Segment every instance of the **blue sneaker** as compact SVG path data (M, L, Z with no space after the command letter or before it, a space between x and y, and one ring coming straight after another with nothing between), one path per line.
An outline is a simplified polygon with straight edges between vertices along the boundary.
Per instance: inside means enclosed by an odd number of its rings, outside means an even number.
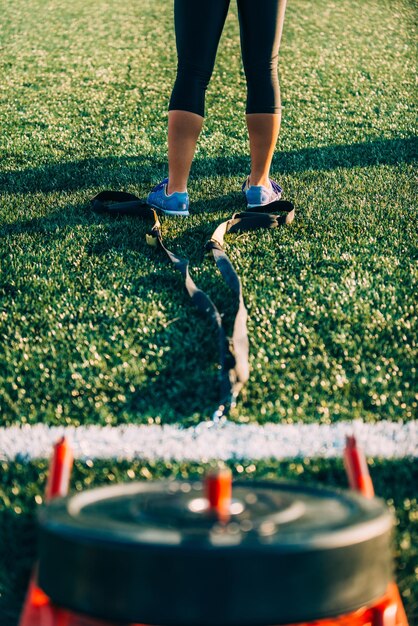
M187 192L175 192L167 196L168 177L164 179L164 180L152 189L147 198L147 204L159 210L166 215L181 216L189 216L189 197Z
M249 186L249 176L242 186L242 191L246 198L248 209L269 204L280 199L283 190L278 183L271 179L270 179L270 188L263 186Z

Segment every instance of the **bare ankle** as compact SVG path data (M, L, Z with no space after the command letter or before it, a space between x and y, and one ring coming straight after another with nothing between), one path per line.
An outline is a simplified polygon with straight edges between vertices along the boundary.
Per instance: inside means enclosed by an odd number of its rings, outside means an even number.
M249 185L252 186L260 186L269 187L270 185L269 177L264 175L260 176L256 176L251 174L249 178Z
M183 185L175 185L177 184L172 185L171 186L170 181L167 186L167 195L171 195L173 193L182 193L187 192L187 187Z

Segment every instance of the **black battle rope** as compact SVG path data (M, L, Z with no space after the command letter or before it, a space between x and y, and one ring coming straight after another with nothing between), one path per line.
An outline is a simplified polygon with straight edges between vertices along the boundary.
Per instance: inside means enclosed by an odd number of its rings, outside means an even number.
M238 309L234 321L232 337L227 337L223 327L221 316L217 308L208 295L197 287L189 273L189 261L179 257L165 247L163 242L161 226L156 210L133 194L122 192L102 191L91 200L93 211L110 215L127 215L150 219L154 222L151 230L146 236L147 244L161 248L174 266L182 275L185 282L185 286L196 308L210 318L218 328L220 363L220 399L218 407L212 418L217 421L228 416L231 409L235 406L238 395L249 377L249 348L247 328L247 312L243 298L241 281L224 249L224 238L227 233L234 233L267 228L275 228L282 224L290 224L294 218L294 208L293 203L279 200L267 205L253 208L249 211L234 214L232 218L220 224L214 232L210 240L206 243L205 250L212 255L225 282L236 295L238 300Z

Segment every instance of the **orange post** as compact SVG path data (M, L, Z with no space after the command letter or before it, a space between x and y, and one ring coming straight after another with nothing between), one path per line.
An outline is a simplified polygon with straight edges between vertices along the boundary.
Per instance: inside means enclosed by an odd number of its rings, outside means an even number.
M396 583L392 582L389 586L384 600L375 608L374 613L373 626L408 626L408 621L399 590Z
M230 514L230 508L232 497L232 472L227 468L219 469L209 473L206 477L205 482L206 495L209 505L209 511L218 516L221 521L228 521Z
M37 585L37 573L35 568L31 576L29 587L20 619L19 626L71 626L70 621L70 615L65 611L52 605L48 597ZM62 497L67 496L73 462L73 454L70 446L64 437L63 437L55 444L49 467L48 478L45 493L45 499L48 501L56 497Z
M346 446L344 452L344 463L346 472L351 489L357 491L367 498L372 498L375 494L372 481L367 464L366 458L362 449L357 446L357 442L355 436L348 436L346 439ZM396 583L392 582L389 586L385 596L371 611L371 622L365 621L361 623L365 626L408 626L408 622L399 590Z
M292 624L286 626L408 626L407 618L400 598L398 589L395 583L391 583L388 588L386 594L375 603L373 605L364 607L350 614L343 615L329 619L317 620L307 623Z
M45 496L47 501L48 501L55 497L65 497L68 493L70 479L73 462L73 455L72 450L64 436L54 445L54 450L50 464Z
M344 464L350 487L352 489L359 492L364 496L371 499L374 495L374 490L367 463L363 450L357 446L356 438L353 436L347 436L346 441L346 446L344 452Z

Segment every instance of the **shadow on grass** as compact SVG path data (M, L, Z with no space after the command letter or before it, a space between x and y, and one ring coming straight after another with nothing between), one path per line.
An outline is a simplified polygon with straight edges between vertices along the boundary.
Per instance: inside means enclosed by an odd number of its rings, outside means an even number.
M13 193L67 191L72 191L85 188L111 188L120 189L127 185L137 185L144 184L148 187L166 175L166 162L154 160L144 156L122 156L85 159L85 160L47 164L39 167L0 173L0 184L2 191ZM414 137L403 139L381 140L369 142L304 149L277 153L275 157L274 168L285 174L314 170L330 170L338 168L363 167L382 164L395 165L404 162L413 162L417 156L417 141ZM247 156L224 156L215 158L197 159L193 163L192 177L197 179L228 175L245 177L248 173L249 160Z
M16 219L9 223L0 221L0 237L11 236L22 233L54 234L62 228L96 224L107 224L110 229L119 230L126 235L137 235L138 230L144 229L144 237L152 222L137 217L125 216L111 216L104 214L99 214L91 211L90 195L85 198L85 203L68 204L39 217L27 219ZM235 211L243 210L245 206L242 193L231 193L217 198L193 202L193 216L183 224L188 225L184 236L191 241L196 240L199 233L205 233L208 237L223 217L227 218ZM194 227L190 227L193 217L205 214L212 218L202 225ZM223 212L221 218L217 220L213 219L215 213ZM162 223L166 219L162 216ZM184 221L180 220L179 225ZM167 219L171 222L171 218Z
M41 217L0 225L0 236L11 236L22 233L40 233L43 247L48 247L48 239L60 239L64 229L100 224L102 229L93 229L86 246L86 252L93 257L104 257L115 249L123 256L123 260L133 276L138 263L145 268L147 261L159 255L161 260L161 271L141 276L138 294L146 298L150 289L162 300L172 301L179 313L180 321L161 335L159 328L157 341L170 346L170 357L157 376L150 376L149 381L127 398L126 410L130 414L159 415L168 421L196 420L196 414L207 415L216 400L217 387L215 365L217 361L216 334L207 321L200 322L190 304L179 275L174 273L163 255L147 247L143 241L149 225L134 218L112 218L91 213L87 196L84 204L72 204ZM42 167L0 174L0 180L5 190L21 192L62 192L81 189L125 188L129 185L147 183L164 174L165 164L142 157L105 157L67 163L50 164ZM413 161L415 139L400 139L302 150L278 154L277 158L282 164L279 169L285 173L311 170L330 170L337 167L365 166L379 163L388 164ZM232 193L222 197L194 203L194 213L183 232L179 226L180 235L165 242L173 251L190 259L192 266L202 262L202 248L217 223L244 205L240 194ZM204 177L219 175L246 175L249 161L246 157L220 157L194 161L194 175ZM224 293L215 269L197 276L196 282L218 302ZM226 312L225 321L229 321L232 300L226 294L221 309ZM193 219L204 213L209 217L199 226ZM6 291L15 289L12 284L6 284L6 278L2 285ZM177 363L182 363L183 370L179 372ZM138 254L127 254L133 250ZM187 331L190 323L192 332Z

